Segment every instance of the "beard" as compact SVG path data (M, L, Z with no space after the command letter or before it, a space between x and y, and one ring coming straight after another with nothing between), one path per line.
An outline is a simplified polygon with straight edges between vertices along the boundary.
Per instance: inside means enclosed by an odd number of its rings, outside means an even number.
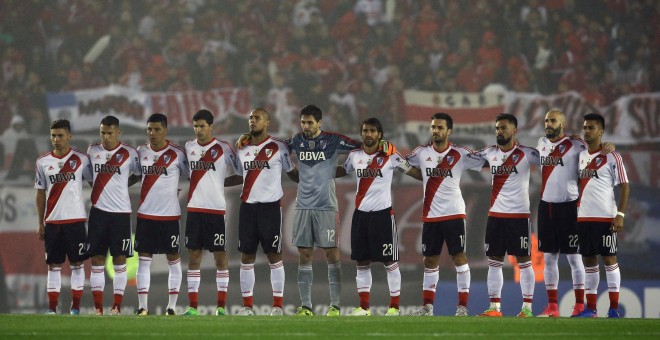
M364 146L369 147L373 147L378 142L374 139L365 139L367 140L363 140L363 142Z
M509 143L512 139L512 137L510 137L507 139L500 135L501 136L497 136L497 144L501 146L503 146Z
M546 128L545 133L545 134L548 139L552 139L558 137L560 134L560 128L552 129L554 128Z
M445 142L447 138L446 136L436 135L431 137L433 138L432 139L433 143L437 144L441 144Z

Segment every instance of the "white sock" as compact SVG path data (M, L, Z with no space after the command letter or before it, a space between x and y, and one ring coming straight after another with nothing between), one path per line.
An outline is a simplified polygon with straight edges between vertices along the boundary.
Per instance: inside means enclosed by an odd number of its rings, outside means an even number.
M270 265L270 274L271 284L273 292L273 296L278 297L282 297L284 288L285 280L285 273L282 260L278 262Z
M498 261L489 259L488 262L489 267L488 268L487 281L488 293L490 298L501 298L501 292L503 285L503 275L502 270L503 262Z
M605 265L606 275L606 279L608 284L608 288L609 292L619 292L621 283L621 277L619 268L618 263L610 266Z
M242 296L245 297L253 296L253 290L255 281L254 264L247 264L241 263L240 272L240 284Z
M401 286L401 274L399 268L398 261L389 266L385 266L390 294L390 296L400 296Z
M168 282L169 296L167 308L170 309L175 309L182 280L182 274L181 263L180 259L177 259L173 261L168 261L169 271L169 278Z
M61 290L61 268L59 267L54 267L50 269L49 268L47 275L47 292L58 292L58 294Z
M92 292L97 291L104 292L105 281L105 277L104 266L92 266L90 277L90 287Z
M471 275L470 268L468 264L463 265L455 267L456 271L457 289L459 293L465 292L465 293L469 292L471 279Z
M437 283L439 279L439 268L435 267L437 268L425 268L424 271L423 286L423 290L435 292L436 290Z
M544 281L546 290L558 290L559 273L558 266L559 253L544 253L544 260L545 266L543 271L544 275Z
M532 301L534 292L535 282L535 274L532 265L531 261L521 263L517 263L520 270L520 283L523 300L523 308L527 307L531 309L532 305Z
M113 286L114 294L120 295L124 295L124 292L128 281L127 276L127 268L126 263L122 265L115 265L113 266L115 273L113 281Z
M188 288L187 288L189 293L193 293L198 292L200 284L201 278L201 271L199 270L190 270L190 268L187 272L187 284Z
M572 276L573 284L573 289L585 289L585 268L582 260L582 256L579 254L568 254L567 257L569 263L571 267Z
M229 276L229 271L227 270L216 270L216 281L217 291L222 291L227 292L228 290Z
M370 292L372 284L372 276L370 264L365 266L357 266L357 272L356 279L357 291L358 293L363 292Z
M148 295L150 284L150 267L152 262L152 258L144 256L146 257L139 257L138 269L136 277L137 281L137 287L139 303L139 308L144 308L142 309L148 310Z
M600 279L599 272L599 265L592 267L585 267L585 294L597 294L597 291Z
M77 266L72 266L70 267L71 271L71 289L74 290L83 290L84 286L85 278L84 266L83 265L79 265Z

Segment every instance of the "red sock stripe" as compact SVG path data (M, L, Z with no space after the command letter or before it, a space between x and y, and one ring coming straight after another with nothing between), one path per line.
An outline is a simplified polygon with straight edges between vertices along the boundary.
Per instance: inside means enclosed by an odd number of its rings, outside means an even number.
M126 266L123 267L115 270L115 274L122 273L126 272L127 271Z
M179 259L175 259L177 260L169 261L168 260L168 265L174 265L179 263L182 261Z
M434 273L439 271L439 268L435 268L433 269L429 268L425 268L424 273Z
M270 264L270 268L271 270L276 269L283 267L283 262L281 261L278 262L273 264Z
M491 260L488 261L488 266L491 267L501 268L503 266L503 262Z
M610 266L605 266L605 270L609 272L612 271L613 271L619 268L618 263Z
M386 271L389 272L395 271L395 270L399 268L399 266L398 262L393 263L390 267L386 267Z

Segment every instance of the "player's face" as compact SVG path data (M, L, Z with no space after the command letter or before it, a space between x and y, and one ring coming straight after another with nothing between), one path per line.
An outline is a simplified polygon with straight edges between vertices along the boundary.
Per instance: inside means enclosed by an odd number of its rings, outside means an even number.
M600 141L600 139L604 132L600 125L598 121L592 120L586 120L583 125L584 141L589 144Z
M118 126L113 125L111 126L100 124L100 136L102 143L103 147L107 150L111 150L115 148L119 143L120 130L119 130Z
M378 131L376 127L372 125L367 124L363 124L361 132L362 141L365 146L370 148L374 146L379 142L382 137L382 133Z
M255 136L260 135L266 131L269 124L269 120L266 114L260 111L254 111L250 113L248 122L249 126L250 135Z
M200 144L205 144L209 142L212 138L212 134L213 124L209 125L203 118L199 120L193 121L193 127L195 135L197 139Z
M496 134L497 144L501 146L509 145L515 135L517 130L512 123L505 119L503 119L496 122Z
M566 127L565 116L561 113L554 111L546 113L544 126L545 128L545 134L548 139L554 139L563 135L563 129Z
M68 151L69 147L69 143L71 138L71 132L66 129L60 128L55 129L50 129L50 139L52 144L55 151L60 152L64 152Z
M313 115L301 115L300 119L300 123L301 127L306 138L312 138L317 136L320 132L321 120L316 121Z
M165 146L166 143L167 129L161 122L149 122L147 126L147 133L150 144L155 147L158 148Z
M442 119L433 119L430 128L431 137L434 144L441 144L445 142L451 134L452 130L447 128L447 124L446 120Z

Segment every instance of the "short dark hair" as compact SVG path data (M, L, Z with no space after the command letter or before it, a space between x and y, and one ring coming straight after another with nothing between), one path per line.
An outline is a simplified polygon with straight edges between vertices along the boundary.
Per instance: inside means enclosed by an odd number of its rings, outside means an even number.
M512 124L513 124L516 129L517 127L517 119L513 114L505 113L499 113L496 118L496 122L500 121L501 120L506 120Z
M194 114L192 118L193 121L201 120L205 120L206 121L208 125L212 125L214 120L213 114L208 110L204 109L201 109Z
M147 121L147 123L153 122L151 123L160 122L163 126L163 127L167 128L167 116L163 115L165 114L157 113L152 113L154 114L150 115Z
M322 110L318 107L314 105L306 105L300 112L300 116L307 115L312 115L317 122L321 120L322 118Z
M384 138L384 134L381 122L376 118L374 117L373 117L363 120L360 126L361 128L365 125L370 125L376 128L377 132L381 132L381 138Z
M50 129L65 129L69 132L71 132L71 125L69 121L70 120L63 119L59 119L54 121L53 121L50 126Z
M603 116L597 113L590 113L586 115L585 114L584 119L585 121L590 120L596 121L600 124L602 129L604 130L605 128L605 121Z
M446 121L447 129L453 129L453 120L451 116L448 113L440 112L432 115L432 120L439 119L445 120Z
M103 118L100 123L101 125L110 126L115 126L119 127L119 119L114 116L110 115Z

